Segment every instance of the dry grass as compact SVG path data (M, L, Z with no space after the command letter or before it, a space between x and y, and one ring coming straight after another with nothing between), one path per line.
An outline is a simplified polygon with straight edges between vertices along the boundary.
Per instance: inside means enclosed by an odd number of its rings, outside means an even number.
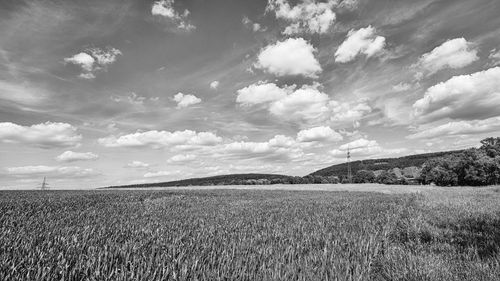
M83 279L142 280L423 280L496 280L500 273L500 192L495 188L478 189L433 189L415 194L394 194L347 192L246 190L140 191L119 191L0 192L0 280L79 280Z

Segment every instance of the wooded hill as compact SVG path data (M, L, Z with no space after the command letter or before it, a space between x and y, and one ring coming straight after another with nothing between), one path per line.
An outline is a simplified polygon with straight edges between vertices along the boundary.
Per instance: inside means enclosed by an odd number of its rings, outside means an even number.
M449 151L412 155L395 158L372 159L352 161L351 164L352 174L355 175L360 170L369 170L373 171L382 170L387 170L397 168L403 169L403 168L412 166L421 167L424 163L430 159L462 153L464 150L457 150L455 151ZM313 176L337 176L342 177L347 175L347 163L343 163L330 166L309 174Z
M249 174L236 174L213 176L211 177L195 178L173 181L152 183L138 184L118 186L110 186L105 188L137 188L160 187L185 186L199 186L222 185L231 185L254 184L269 184L273 181L279 181L288 180L290 176L271 174L257 174L251 173Z

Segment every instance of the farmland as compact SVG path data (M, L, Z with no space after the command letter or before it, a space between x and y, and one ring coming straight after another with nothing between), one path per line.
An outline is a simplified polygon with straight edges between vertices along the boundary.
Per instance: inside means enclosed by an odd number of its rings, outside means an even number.
M500 273L500 187L472 188L427 188L402 192L382 186L362 185L356 192L313 190L303 190L211 189L46 191L0 191L0 280L78 280L82 279L143 280L365 280L497 280Z

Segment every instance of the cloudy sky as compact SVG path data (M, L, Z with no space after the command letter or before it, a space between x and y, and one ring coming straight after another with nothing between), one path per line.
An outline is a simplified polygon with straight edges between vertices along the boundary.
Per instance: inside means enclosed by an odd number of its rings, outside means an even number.
M1 0L0 5L0 187L33 188L46 176L53 187L74 188L161 181L229 173L261 172L303 175L332 164L343 162L349 146L355 159L395 156L476 146L480 138L499 135L500 127L500 0L333 0L329 1L249 0L75 1L35 1Z

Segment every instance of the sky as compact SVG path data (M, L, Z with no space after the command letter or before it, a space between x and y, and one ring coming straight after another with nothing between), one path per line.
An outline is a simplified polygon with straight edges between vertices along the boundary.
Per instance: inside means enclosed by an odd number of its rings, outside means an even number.
M64 1L46 0L36 1L0 0L0 188L36 188L45 176L52 188L82 188L164 181L232 173L273 173L302 176L330 165L344 162L349 148L353 160L407 155L477 146L482 138L500 134L500 0L332 0L328 1L254 0L183 0L137 1L108 0Z

